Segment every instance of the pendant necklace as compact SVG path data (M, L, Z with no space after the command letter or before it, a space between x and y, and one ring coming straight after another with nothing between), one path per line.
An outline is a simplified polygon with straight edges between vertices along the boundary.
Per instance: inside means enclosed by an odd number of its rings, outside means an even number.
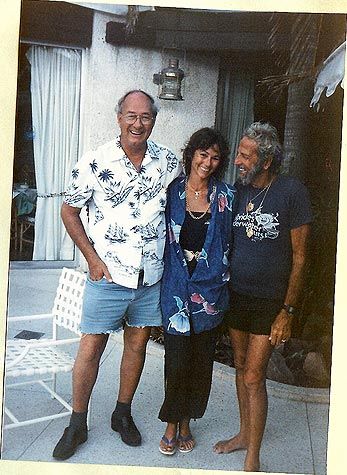
M213 200L216 193L216 185L213 185L213 189L211 194L212 196L210 203L208 203L207 209L200 215L199 216L195 216L191 210L190 207L188 200L188 195L187 193L189 185L188 186L188 181L187 179L185 184L186 202L186 209L191 217L192 219L197 220L201 219L206 215L209 210L211 205L212 205ZM200 196L201 191L197 192L196 192L193 190L195 194L198 193ZM199 197L195 197L196 200Z
M194 199L197 200L200 196L203 191L205 191L204 189L200 190L196 190L191 187L188 182L187 180L186 183L188 187L192 192L193 190L194 195Z
M254 200L269 188L271 184L271 182L264 188L257 194L252 198L249 198L250 194L249 192L248 195L247 199L248 203L246 205L246 212L251 212L252 210L253 212L254 206L253 200Z
M256 211L261 209L267 194L271 186L274 179L275 178L272 178L269 184L259 192L256 196L251 199L247 199L248 203L246 206L246 212L248 216L248 213L254 210L254 203L251 201L254 200L259 196L264 192L266 192L265 193ZM253 222L246 227L246 234L248 238L250 238L254 235Z

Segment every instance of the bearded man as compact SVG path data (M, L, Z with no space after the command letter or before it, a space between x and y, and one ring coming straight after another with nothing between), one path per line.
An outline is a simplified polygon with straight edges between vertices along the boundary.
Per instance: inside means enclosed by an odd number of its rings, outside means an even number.
M301 182L295 178L279 174L282 152L276 128L267 123L255 122L247 128L240 142L235 163L239 172L239 180L237 184L238 200L233 226L234 239L231 261L231 286L230 311L226 319L233 351L236 371L236 384L240 415L240 430L237 435L215 444L214 451L218 453L228 453L241 449L247 450L244 465L244 471L260 471L260 449L267 416L266 369L273 348L290 339L292 323L302 288L312 213L307 190Z

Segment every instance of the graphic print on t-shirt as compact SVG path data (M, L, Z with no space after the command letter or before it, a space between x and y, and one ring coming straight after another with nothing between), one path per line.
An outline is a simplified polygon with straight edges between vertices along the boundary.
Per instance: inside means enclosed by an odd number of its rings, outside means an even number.
M260 241L264 239L276 239L279 235L279 231L277 228L279 225L278 219L279 213L262 213L262 207L260 207L255 210L244 214L239 212L235 217L233 224L234 227L245 227L245 232L251 241Z

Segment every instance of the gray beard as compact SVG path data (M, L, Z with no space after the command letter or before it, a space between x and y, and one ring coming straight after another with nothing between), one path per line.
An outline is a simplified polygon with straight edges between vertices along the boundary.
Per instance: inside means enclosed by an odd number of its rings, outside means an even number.
M239 177L242 184L243 185L247 185L251 184L256 177L262 172L263 168L263 164L259 162L258 161L253 167L245 176L241 177Z

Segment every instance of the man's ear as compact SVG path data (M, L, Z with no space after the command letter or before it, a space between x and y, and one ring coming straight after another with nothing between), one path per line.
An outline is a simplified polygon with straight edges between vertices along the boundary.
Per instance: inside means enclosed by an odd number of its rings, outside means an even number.
M265 169L263 170L268 170L271 165L272 161L273 161L273 157L269 157L265 162L263 168Z

